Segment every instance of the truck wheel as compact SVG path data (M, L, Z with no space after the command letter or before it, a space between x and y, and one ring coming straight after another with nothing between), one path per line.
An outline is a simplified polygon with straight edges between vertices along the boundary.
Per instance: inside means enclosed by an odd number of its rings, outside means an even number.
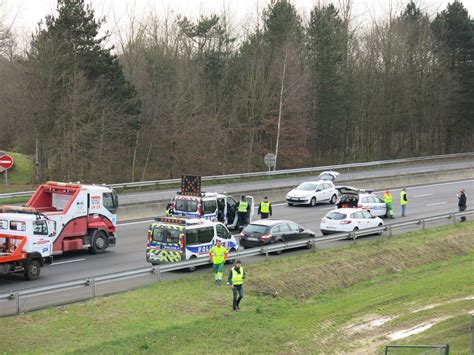
M91 242L91 246L89 249L92 254L100 254L104 253L106 248L107 248L106 236L104 232L103 231L99 231L95 233L95 234L92 238Z
M37 259L33 259L29 263L28 262L24 272L24 276L27 280L32 281L38 279L40 275L41 265L41 264Z

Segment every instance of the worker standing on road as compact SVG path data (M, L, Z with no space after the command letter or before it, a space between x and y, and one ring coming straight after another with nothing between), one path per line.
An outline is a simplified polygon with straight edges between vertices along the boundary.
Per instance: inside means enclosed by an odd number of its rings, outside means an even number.
M237 213L238 211L238 226L236 227L242 227L244 226L247 214L249 212L250 208L249 204L246 200L244 195L241 196L241 201L239 201L238 206Z
M394 215L392 205L393 198L390 192L390 191L387 190L384 194L384 200L386 204L387 212L387 216L392 219L394 218Z
M165 212L165 216L173 216L173 205L171 202L167 204Z
M406 209L408 201L407 197L406 188L403 188L400 193L400 198L401 212L401 216L404 217L405 217Z
M458 199L458 202L459 212L462 212L466 210L467 208L467 197L464 189L461 189L459 194L457 195ZM466 220L466 216L460 216L461 222L465 222Z
M210 260L213 264L213 270L215 278L215 282L217 285L221 285L223 272L224 264L227 259L228 253L227 249L223 246L219 238L216 243L210 250L209 254Z
M235 311L240 310L240 303L244 295L243 282L245 278L245 273L240 260L236 260L235 264L230 271L228 275L228 285L232 288L233 292L233 310Z
M258 213L261 217L261 219L266 219L270 217L268 216L272 216L272 208L271 204L268 200L268 196L265 196L263 202L262 200L259 206Z

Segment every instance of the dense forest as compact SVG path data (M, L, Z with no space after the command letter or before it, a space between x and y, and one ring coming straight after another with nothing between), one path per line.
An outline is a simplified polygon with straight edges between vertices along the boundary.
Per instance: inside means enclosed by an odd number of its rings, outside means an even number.
M301 17L291 0L274 0L262 11L256 24L237 30L226 13L190 19L179 15L158 15L152 12L143 19L131 19L128 29L118 33L116 46L112 47L101 29L106 19L97 18L85 0L59 0L56 13L45 18L38 26L25 50L18 50L15 36L4 23L0 25L0 149L30 154L36 162L36 180L49 179L118 182L178 177L182 174L206 175L265 170L263 156L269 152L277 153L277 169L468 151L474 151L474 23L461 1L454 1L431 18L413 2L407 2L404 10L363 26L355 26L351 20L351 0L346 0L334 5L315 6L306 20Z

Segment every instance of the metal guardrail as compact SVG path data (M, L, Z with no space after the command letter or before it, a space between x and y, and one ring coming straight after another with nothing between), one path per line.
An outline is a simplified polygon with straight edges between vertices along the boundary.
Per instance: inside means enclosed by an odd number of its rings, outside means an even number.
M202 176L201 181L215 181L255 177L274 176L317 172L327 170L346 169L366 167L413 162L418 162L430 160L446 159L459 158L473 156L474 152L439 155L415 157L408 158L355 163L331 165L314 167L281 170L233 174L209 176ZM157 180L125 183L107 184L116 189L120 189L167 185L180 183L182 179L166 179L164 180ZM35 191L26 191L28 192L5 193L0 195L0 199L20 197L27 197L32 195Z
M44 308L82 301L99 296L121 292L148 285L152 282L160 281L162 273L193 268L209 264L207 257L183 262L158 265L88 278L60 283L0 294L0 316L7 316ZM425 230L427 222L450 220L455 224L460 216L474 215L474 209L469 211L459 212L428 217L364 230L306 239L292 242L273 244L258 248L246 249L229 254L229 260L264 254L267 259L271 253L302 247L307 247L316 253L318 244L347 239L351 239L355 242L359 237L372 234L388 232L388 238L394 234L392 230L414 226L420 226ZM127 280L127 284L113 284L117 281L121 282ZM138 279L141 276L144 280Z

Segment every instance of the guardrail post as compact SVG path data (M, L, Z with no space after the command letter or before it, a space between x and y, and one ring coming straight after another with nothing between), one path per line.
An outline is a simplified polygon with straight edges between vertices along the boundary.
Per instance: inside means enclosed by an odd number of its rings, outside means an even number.
M426 228L426 223L425 219L423 219L421 220L422 224L422 230L425 230Z
M457 224L456 223L456 218L455 214L451 214L450 217L452 217L453 221L453 225Z
M92 290L92 298L95 298L96 296L96 287L95 280L93 277L90 281L90 285Z
M471 321L470 328L471 332L470 336L471 344L470 343L471 349L471 354L473 354L474 352L474 314L471 314Z
M390 224L388 227L389 235L389 237L392 237L393 235L392 228Z
M161 281L161 274L160 265L158 264L159 265L154 265L152 271L153 272L158 275L157 276L158 281Z
M317 252L316 247L316 240L313 239L311 242L312 246L312 250L314 254L315 253Z
M265 252L265 259L267 262L269 254L268 251L268 247L266 247L264 248Z
M356 243L356 232L354 231L351 232L352 238L354 243Z
M20 304L19 291L15 291L10 293L9 298L10 300L15 299L15 306L16 314L19 314L20 312Z

